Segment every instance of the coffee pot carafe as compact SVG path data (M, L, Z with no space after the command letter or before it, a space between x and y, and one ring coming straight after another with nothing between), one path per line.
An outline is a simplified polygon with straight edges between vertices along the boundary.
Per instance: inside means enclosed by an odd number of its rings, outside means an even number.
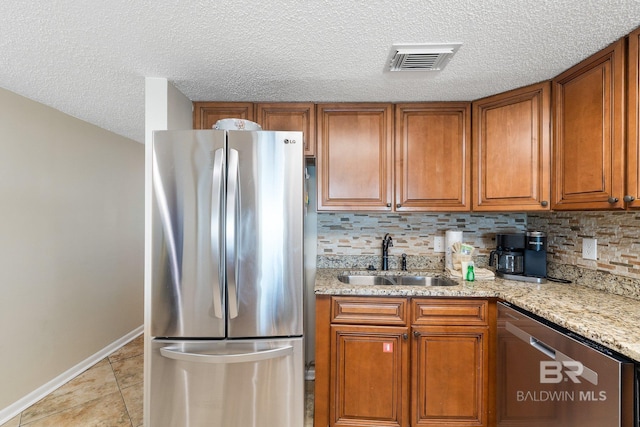
M513 233L515 234L496 234L496 240L497 248L490 252L489 263L490 266L495 266L497 272L507 274L523 274L524 270L524 243L525 245L524 234Z
M524 257L522 252L512 251L495 250L491 252L490 259L490 266L495 265L497 271L509 274L522 274L524 271L523 261Z

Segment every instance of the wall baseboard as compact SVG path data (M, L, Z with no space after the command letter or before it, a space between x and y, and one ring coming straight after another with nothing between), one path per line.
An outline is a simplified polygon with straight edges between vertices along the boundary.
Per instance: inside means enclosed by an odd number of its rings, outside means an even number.
M143 333L143 325L139 327L105 347L96 353L64 372L58 376L4 409L0 410L0 425L4 424L38 401L74 378L112 353L125 345Z

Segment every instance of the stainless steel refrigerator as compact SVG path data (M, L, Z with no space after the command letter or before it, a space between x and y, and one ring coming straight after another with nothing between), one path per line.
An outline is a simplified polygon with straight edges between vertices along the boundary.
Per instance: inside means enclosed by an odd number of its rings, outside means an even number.
M187 427L301 427L304 423L303 290L303 190L304 186L302 133L296 132L195 130L191 131L159 131L154 133L152 152L152 244L150 314L150 366L146 377L150 419L144 423L151 427L174 426Z

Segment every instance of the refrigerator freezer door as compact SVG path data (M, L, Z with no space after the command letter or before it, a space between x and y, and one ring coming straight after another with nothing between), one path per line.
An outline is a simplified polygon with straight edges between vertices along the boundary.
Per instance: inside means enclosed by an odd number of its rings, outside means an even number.
M150 398L151 419L149 423L152 427L177 426L193 427L218 426L267 427L301 427L304 423L303 343L302 338L291 339L246 341L174 341L156 340L152 342Z
M304 185L302 132L270 132L228 131L228 189L226 206L227 228L226 237L227 245L226 266L227 264L229 314L228 337L268 337L301 336L303 332L303 192Z
M215 338L225 336L225 318L224 269L220 268L224 262L224 238L223 219L226 160L224 131L167 131L154 133L152 176L153 183L152 246L152 280L151 335L156 337Z

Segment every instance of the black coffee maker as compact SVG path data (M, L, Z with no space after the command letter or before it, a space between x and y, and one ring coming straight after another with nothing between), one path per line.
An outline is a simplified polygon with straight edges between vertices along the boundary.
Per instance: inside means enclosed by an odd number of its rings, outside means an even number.
M496 267L496 275L507 279L540 283L546 282L546 237L545 233L537 231L529 231L525 233L500 233L496 234L496 249L490 252L489 265Z

